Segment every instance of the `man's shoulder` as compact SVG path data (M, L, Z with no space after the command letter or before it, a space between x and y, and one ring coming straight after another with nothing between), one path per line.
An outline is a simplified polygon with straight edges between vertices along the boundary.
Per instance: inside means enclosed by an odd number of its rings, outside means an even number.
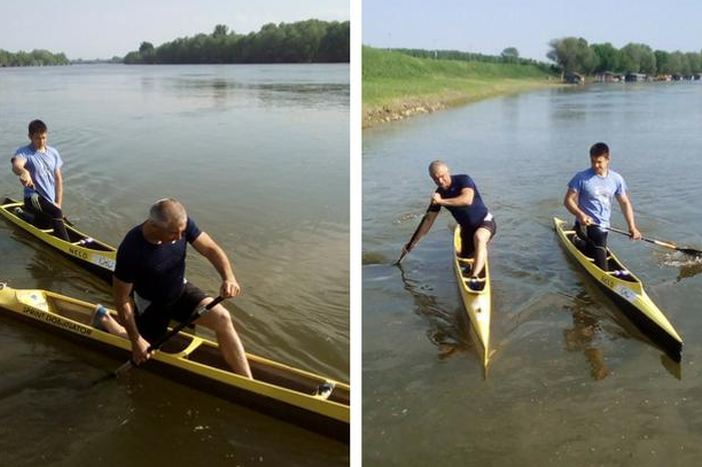
M140 224L131 228L125 235L119 247L124 247L126 248L131 247L139 243L144 239L141 230L142 225Z
M17 148L15 152L15 156L20 156L25 158L30 155L34 154L35 152L31 146L32 145L25 145Z

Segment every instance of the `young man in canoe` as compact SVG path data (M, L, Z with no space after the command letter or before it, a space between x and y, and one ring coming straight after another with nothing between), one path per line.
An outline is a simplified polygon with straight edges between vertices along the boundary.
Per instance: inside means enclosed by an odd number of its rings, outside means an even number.
M470 176L464 174L452 175L447 165L443 161L435 160L429 166L429 175L437 186L432 198L430 207L418 234L414 239L414 244L430 230L442 207L448 209L461 227L461 242L462 246L461 257L474 257L474 264L470 273L471 279L469 285L474 289L478 287L478 278L487 262L488 250L488 244L496 232L496 224L493 216L488 210L483 201L476 185ZM413 246L408 243L403 248L403 253L408 252Z
M182 204L174 199L168 198L157 201L151 208L148 220L128 232L118 249L113 280L113 292L116 308L123 326L115 320L99 306L92 323L112 333L129 338L132 344L132 358L134 363L139 364L151 357L147 351L150 344L165 335L170 320L186 321L198 307L205 306L213 299L184 279L186 251L188 242L215 267L222 279L220 295L225 298L237 296L241 291L226 254L207 233L200 230L193 220L189 218ZM194 322L214 330L223 356L234 372L252 378L251 371L240 339L235 329L229 312L222 305L217 305Z
M609 147L604 143L600 142L593 145L590 149L591 168L579 172L570 180L563 204L576 218L574 228L577 234L576 245L588 256L594 258L596 266L607 271L606 249L607 243L607 232L606 228L610 226L611 206L612 198L616 198L627 223L631 238L636 240L640 239L641 235L635 223L633 206L627 194L627 186L622 176L618 173L609 169L610 159Z
M41 228L53 228L55 236L64 240L69 240L63 220L62 206L63 188L61 169L63 162L57 150L47 145L47 138L48 130L46 124L40 120L34 120L29 123L28 134L31 143L17 149L11 160L13 172L19 177L20 182L24 187L24 202L26 210L35 216L36 224Z

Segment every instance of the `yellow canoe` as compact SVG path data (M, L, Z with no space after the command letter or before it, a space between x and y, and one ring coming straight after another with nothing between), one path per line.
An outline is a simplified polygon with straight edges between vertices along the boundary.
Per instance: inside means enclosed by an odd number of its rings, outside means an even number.
M576 233L571 227L566 227L566 222L558 218L553 218L554 228L561 243L570 254L597 283L600 287L617 305L631 322L646 336L669 355L675 362L680 362L682 350L682 339L663 313L648 296L644 290L642 282L619 261L612 251L608 247L608 271L604 271L595 265L593 259L586 256L575 246L572 240ZM626 273L621 276L621 270Z
M182 332L171 339L142 366L146 369L161 373L176 380L208 391L214 394L347 443L349 438L349 420L350 388L347 384L247 353L247 357L253 374L253 380L232 373L220 353L216 343L201 337ZM90 325L94 304L48 291L15 289L0 283L0 309L11 316L73 339L83 344L103 349L125 360L131 357L131 346L128 340L94 328Z
M24 203L6 197L0 207L0 214L9 221L40 240L45 244L59 251L75 262L107 281L111 282L115 265L116 251L114 247L93 238L82 232L69 222L65 222L67 232L69 236L69 242L58 238L53 235L53 228L41 229L26 221L28 213L23 212L24 208Z
M460 226L456 226L454 233L454 269L460 293L481 358L484 370L487 370L490 354L490 331L491 309L491 296L489 267L486 263L475 291L469 287L469 281L470 271L473 264L473 258L463 258L459 256L461 248Z

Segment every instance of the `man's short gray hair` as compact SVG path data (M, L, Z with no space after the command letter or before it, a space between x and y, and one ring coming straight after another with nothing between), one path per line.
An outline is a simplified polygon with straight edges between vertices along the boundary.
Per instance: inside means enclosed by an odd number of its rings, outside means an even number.
M428 168L429 173L432 175L441 167L448 167L444 161L440 160L435 160L430 163L430 164Z
M149 213L149 219L153 222L161 227L167 227L173 223L183 223L187 222L187 214L183 205L177 200L173 198L164 198L155 202L151 207Z

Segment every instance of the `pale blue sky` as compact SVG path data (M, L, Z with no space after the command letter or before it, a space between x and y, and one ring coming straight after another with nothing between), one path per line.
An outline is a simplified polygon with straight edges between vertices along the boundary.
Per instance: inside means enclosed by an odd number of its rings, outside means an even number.
M584 37L590 43L610 42L619 49L630 42L644 43L656 50L698 52L702 49L702 0L582 0L578 1L516 0L432 0L364 0L363 5L363 43L370 46L434 49L451 49L497 55L506 47L513 46L519 50L520 56L545 61L550 39L568 36Z
M0 49L16 52L20 50L47 49L53 52L64 52L69 59L111 58L116 55L120 56L137 49L142 41L148 41L156 45L184 36L191 36L201 32L210 33L216 24L224 24L239 33L257 31L266 23L293 22L313 18L330 21L344 21L350 19L349 0L258 0L254 1L212 0L0 0Z

